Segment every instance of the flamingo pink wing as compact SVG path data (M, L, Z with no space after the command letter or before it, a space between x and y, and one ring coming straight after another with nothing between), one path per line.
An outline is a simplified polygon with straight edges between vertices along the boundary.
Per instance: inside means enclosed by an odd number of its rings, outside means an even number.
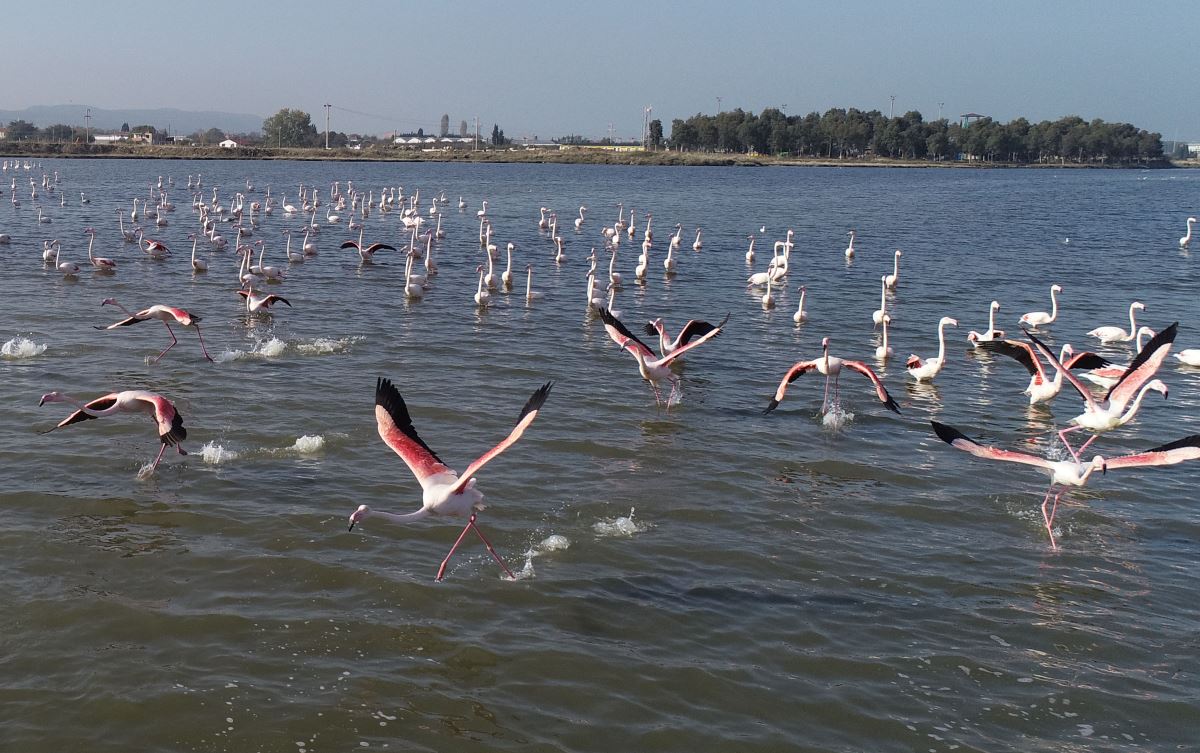
M790 384L808 371L817 367L817 361L805 361L796 363L786 372L768 406L764 411L764 414L772 411L777 407L784 397L787 389Z
M97 416L89 414L87 410L98 411L107 410L115 404L116 400L116 394L112 393L93 400L87 403L84 409L77 410L59 423L49 431L71 425L86 420L99 418Z
M485 465L491 460L503 452L520 438L528 427L533 422L545 401L554 383L548 382L532 394L524 406L518 418L517 424L506 438L478 458L469 465L454 488L454 493L460 493L472 477Z
M939 438L954 447L981 458L1021 463L1048 469L1052 464L1048 460L1035 456L981 445L956 429L936 421L931 421L932 427Z
M143 397L137 397L152 406L159 433L160 441L164 444L170 446L174 445L186 438L187 434L186 430L183 426L183 420L181 415L170 401L159 395L151 393Z
M451 471L417 434L406 405L395 386L388 379L380 378L377 382L375 411L378 433L385 443L403 459L423 487L430 476Z
M598 310L607 332L611 339L619 345L633 353L639 352L647 359L654 359L654 353L649 347L635 336L615 317L605 307Z
M1061 363L1054 352L1036 336L1025 329L1025 334L1033 342L1035 347L1049 363L1062 373L1064 378L1075 388L1090 409L1094 409L1097 403L1091 393L1073 373Z
M1031 346L1025 343L1009 340L994 340L979 343L979 347L986 351L993 351L1012 358L1022 364L1031 375L1040 376L1044 379L1045 375L1042 369L1041 362L1037 359Z
M1200 459L1200 435L1192 435L1137 454L1123 456L1106 460L1106 468L1118 468L1127 467L1173 465L1187 460Z
M897 403L889 394L877 374L865 364L859 361L843 361L843 366L858 372L868 377L874 386L878 397L888 409L900 415L900 412Z
M1154 336L1136 356L1125 373L1106 395L1105 399L1114 405L1124 406L1134 397L1143 384L1153 376L1167 356L1178 329L1177 321Z
M723 331L722 328L729 318L727 314L720 324L714 327L683 345L657 361L655 364L660 366L668 364L672 361L680 357L692 349L717 336Z

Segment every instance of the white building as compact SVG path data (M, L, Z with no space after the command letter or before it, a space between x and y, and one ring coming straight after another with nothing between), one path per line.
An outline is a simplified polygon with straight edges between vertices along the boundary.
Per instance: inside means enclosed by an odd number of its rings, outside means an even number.
M227 138L219 143L219 146L226 149L231 149L238 148L239 144L235 141Z

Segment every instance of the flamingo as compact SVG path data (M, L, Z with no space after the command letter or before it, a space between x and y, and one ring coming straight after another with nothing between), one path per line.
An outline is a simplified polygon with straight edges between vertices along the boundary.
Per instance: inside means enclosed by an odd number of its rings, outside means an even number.
M1052 309L1050 313L1042 312L1028 312L1020 317L1019 322L1023 325L1029 326L1033 328L1053 323L1057 317L1057 300L1056 295L1062 291L1062 286L1055 284L1050 287L1050 292L1052 303Z
M482 218L487 216L488 200L482 200L482 209L477 212L477 217ZM462 203L460 199L460 204Z
M93 249L95 234L94 228L88 227L83 232L89 236L88 256L91 263L97 271L110 273L116 270L117 264L113 259L102 257L93 256Z
M574 226L576 231L580 231L584 223L584 215L587 210L587 206L579 206L579 217L574 220Z
M143 231L139 226L136 230L138 239L140 243L145 245L144 252L148 254L150 258L158 260L165 259L170 252L166 244L158 240L143 237Z
M123 210L117 209L116 211L118 215L120 232L123 238L126 243L133 243L136 239L136 235L134 231L125 229L123 223Z
M610 286L619 287L622 281L622 275L614 270L617 258L617 250L614 246L611 253L609 273Z
M405 296L411 299L419 299L423 297L425 290L422 280L414 279L413 270L415 255L410 252L407 254L406 267L406 279L404 287L404 292Z
M507 259L505 271L501 275L501 281L503 286L506 291L511 291L513 283L513 275L511 270L512 266L512 253L515 248L515 243L509 242L506 247Z
M876 347L875 354L876 359L880 361L885 361L893 355L893 350L888 343L888 328L891 322L891 315L885 314L881 322L882 330L882 341L880 345Z
M1040 352L1076 389L1085 401L1085 412L1069 420L1073 425L1058 431L1059 438L1077 461L1080 453L1100 434L1119 427L1130 421L1137 412L1146 393L1150 390L1158 391L1166 398L1168 394L1167 386L1160 380L1151 378L1166 358L1177 332L1177 321L1152 338L1137 355L1126 372L1101 400L1097 400L1072 373L1063 366L1048 347L1030 332L1025 332ZM1066 434L1084 429L1094 433L1077 451L1070 446Z
M880 377L862 361L848 360L829 356L830 337L825 337L822 341L823 356L813 360L797 362L786 372L769 404L763 412L765 414L775 410L783 399L790 384L798 378L811 370L815 370L826 377L822 413L827 412L830 404L830 388L832 383L834 404L839 402L839 389L838 385L841 369L846 368L864 375L872 382L879 400L890 410L899 414L899 406L886 390Z
M753 263L755 256L754 245L755 247L756 236L752 233L748 238L750 242L749 247L745 255L745 259L748 264Z
M1098 455L1086 464L1076 460L1053 461L1033 455L981 445L953 427L932 420L933 428L938 437L953 447L981 458L1018 463L1037 467L1050 476L1050 484L1041 506L1044 523L1053 547L1057 548L1052 526L1059 499L1067 486L1083 487L1094 471L1132 467L1172 465L1189 460L1200 458L1200 435L1194 435L1139 453L1106 459ZM1063 487L1054 497L1053 507L1047 512L1051 493L1056 485Z
M1030 374L1030 381L1023 393L1028 395L1030 405L1049 401L1060 392L1063 382L1062 372L1057 370L1053 379L1048 378L1041 361L1031 345L1013 340L993 340L980 343L982 349L999 353L1014 359L1023 365ZM1109 365L1109 361L1094 353L1085 351L1074 355L1070 344L1063 344L1059 359L1067 369L1097 369Z
M675 338L671 339L663 321L660 317L650 321L644 326L644 330L647 335L658 338L661 355L668 355L685 346L693 339L705 336L711 332L723 328L729 318L728 312L718 326L702 320L689 320L683 327Z
M881 279L881 293L880 308L876 310L872 313L872 318L876 327L881 323L883 318L886 314L887 277L885 274Z
M1096 328L1086 333L1090 336L1097 337L1103 345L1116 342L1127 342L1134 339L1137 329L1135 318L1135 311L1145 309L1144 303L1135 301L1129 307L1130 328L1128 331L1116 326L1106 326Z
M675 227L676 231L670 238L669 245L669 250L678 249L681 243L682 225L677 223Z
M847 260L849 260L853 258L855 254L854 244L856 237L856 230L852 230L847 233L850 237L849 244L844 253Z
M137 312L131 312L113 298L102 299L101 305L114 305L126 314L127 318L107 326L94 326L100 330L109 330L153 319L163 322L172 338L172 342L149 363L156 363L172 348L177 344L177 339L170 325L171 320L182 327L194 327L197 333L204 357L209 361L214 361L206 350L198 324L200 318L181 308L157 304Z
M663 264L665 271L669 274L674 274L676 267L676 262L673 256L673 252L676 246L672 245L669 245L667 256L665 258Z
M56 239L52 244L54 252L54 258L53 263L58 270L63 273L65 277L71 278L76 276L80 273L81 269L79 265L72 262L60 262L60 253L61 245Z
M460 195L457 206L461 211L467 208L467 204L464 198Z
M175 446L180 455L187 454L180 443L187 437L182 417L171 401L155 393L137 390L112 393L84 402L58 391L54 391L41 396L39 407L49 402L67 402L75 405L79 408L49 431L87 420L99 418L122 412L129 413L150 413L154 418L162 447L148 473L153 473L168 446Z
M557 264L561 264L565 262L567 258L563 250L563 241L561 237L555 237L556 248L557 250L554 260Z
M600 307L598 312L610 338L634 357L638 364L639 371L643 379L649 382L655 395L657 405L662 403L659 388L661 382L667 382L671 389L667 401L668 409L679 390L679 377L670 370L671 362L681 357L689 351L720 334L722 330L720 326L714 328L701 335L694 337L687 343L660 358L655 359L653 351L639 340L615 317L606 308Z
M429 516L469 517L465 527L439 567L435 580L442 581L446 566L468 531L474 531L510 579L516 578L476 525L477 512L483 509L484 496L476 487L476 474L489 462L516 443L536 418L552 388L553 382L548 382L533 393L520 412L515 428L500 442L471 463L461 477L441 460L418 435L405 402L390 380L379 377L376 389L375 414L379 436L407 465L422 487L422 507L413 513L397 514L373 510L365 504L359 506L349 518L349 531L361 520L373 516L404 525Z
M994 341L999 338L1003 338L1005 334L1004 331L995 329L995 313L999 310L1000 306L998 301L993 300L990 305L989 312L989 325L988 330L981 334L973 330L968 333L967 339L974 347L978 348L982 343Z
M306 260L302 251L292 251L292 229L286 229L280 232L286 237L285 256L291 264L302 263Z
M38 207L37 210L38 219L37 221L42 224L50 224L52 221L50 217L44 215L41 207Z
M317 255L318 251L316 244L309 240L310 235L310 231L306 228L302 244L302 250L305 256L313 256Z
M909 375L918 381L932 380L942 369L945 363L945 342L944 331L946 326L958 326L958 322L950 317L941 317L938 327L939 348L938 357L923 360L915 354L909 356L906 365Z
M358 251L361 261L366 262L371 262L375 253L380 250L385 249L395 251L396 249L392 246L377 242L365 247L363 245L363 236L364 230L360 227L359 237L358 241L348 240L342 243L340 248L354 248ZM307 253L307 233L306 233L305 249Z
M899 261L902 254L901 250L897 249L894 254L894 270L892 274L885 276L885 284L888 289L895 289L898 283Z
M701 229L697 227L696 237L692 246L693 250L698 252L702 249L703 245L701 239Z
M533 290L533 264L526 264L526 303L529 303L538 300L542 295L540 290Z
M289 307L291 307L290 301L276 294L267 294L265 295L255 292L252 283L248 289L240 289L235 291L246 300L247 309L248 313L256 313L260 311L268 313L270 308L277 303L283 303Z
M651 245L650 241L643 241L642 246L642 252L639 256L638 264L635 268L635 277L638 282L644 283L648 268Z
M652 222L652 215L648 212L645 216L647 221L643 236L643 241L653 241L653 235L651 226Z
M208 269L208 265L207 261L198 258L196 254L198 241L198 236L194 233L188 234L188 237L193 240L193 247L191 255L191 265L195 273L196 272L206 272Z
M251 270L261 275L268 281L275 282L282 282L286 274L283 269L272 266L267 266L263 265L263 258L265 254L265 242L261 239L254 242L260 247L259 263L256 269Z
M797 324L802 324L807 320L808 315L804 308L806 293L806 286L801 285L798 290L800 294L797 310L793 315L793 321Z
M540 214L540 218L538 222L538 228L541 230L545 230L549 228L549 222L547 218L547 213L549 209L543 206L539 208Z
M1193 227L1197 221L1197 217L1188 217L1186 221L1186 234L1179 239L1179 245L1181 249L1187 249L1189 246L1192 239Z
M479 277L477 292L473 298L478 307L485 308L490 304L490 293L484 287L484 266L478 265L477 270Z

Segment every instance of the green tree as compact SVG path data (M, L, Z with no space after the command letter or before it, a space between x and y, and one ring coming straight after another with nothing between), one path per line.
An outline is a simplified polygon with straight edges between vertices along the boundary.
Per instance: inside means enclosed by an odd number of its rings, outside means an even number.
M130 131L130 127L128 122L126 122L122 124L120 131L123 133L129 133Z
M74 131L73 127L65 124L56 124L47 127L43 130L43 134L46 139L53 141L71 141Z
M271 146L302 147L323 144L309 114L297 109L284 108L263 121L263 132L265 143Z
M14 120L9 123L7 127L8 139L14 141L27 140L32 138L38 134L38 130L35 125L24 120Z
M147 132L153 134L157 134L157 129L151 125L142 124L140 125L134 126L131 130L138 133L145 133Z
M491 143L497 146L501 146L507 143L503 130L499 129L498 125L494 124L491 137Z
M202 144L209 145L213 145L218 144L225 139L225 135L222 130L215 128L210 128L199 134L197 141Z
M659 148L663 140L663 131L661 119L655 119L650 121L648 128L648 134L650 146L655 149Z

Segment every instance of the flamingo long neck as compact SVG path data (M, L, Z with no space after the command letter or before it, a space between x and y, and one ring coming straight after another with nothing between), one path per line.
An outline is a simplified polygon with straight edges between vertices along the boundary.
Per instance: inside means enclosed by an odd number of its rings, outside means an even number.
M512 260L512 249L507 247L507 257L506 272L511 272Z
M1131 305L1129 310L1130 326L1129 333L1136 333L1135 310L1136 312L1135 306Z
M881 281L881 310L886 309L886 293L887 289L886 278Z
M944 332L946 324L945 322L940 322L938 330L939 336L939 341L938 362L944 362L945 354L945 341Z
M894 257L894 271L893 276L898 278L898 268L900 255L896 254Z
M532 269L527 269L527 286L526 293L527 299L531 297L531 293Z
M1052 309L1051 314L1049 321L1052 322L1056 320L1057 314L1057 297L1056 299L1057 292L1053 287L1051 290L1052 305Z
M996 307L990 307L989 318L989 322L988 335L992 336L995 331L995 319Z
M480 269L479 274L477 291L477 295L481 295L483 291L483 273Z
M882 323L882 346L885 352L888 348L888 323L886 319Z
M265 253L265 243L260 244L260 251L259 264L260 270L262 267L263 257Z
M1154 388L1153 383L1148 383L1141 388L1130 406L1123 415L1118 418L1117 426L1121 426L1131 420L1137 412L1147 392Z
M671 341L665 326L661 321L655 325L659 335L660 345L660 351L664 354L668 352L668 347Z
M414 512L403 514L392 513L384 511L371 510L368 517L378 517L394 523L403 524L407 524L424 518L430 515L428 509L424 507Z
M805 300L806 292L805 290L801 290L800 298L799 300L798 311L802 314L804 311L804 304ZM886 329L885 331L885 345L886 343Z
M193 247L191 257L192 262L194 263L196 259L196 253L198 240L193 236ZM289 240L289 249L290 247L290 238Z
M95 260L93 256L94 233L89 233L89 241L88 252L89 260L94 263Z

